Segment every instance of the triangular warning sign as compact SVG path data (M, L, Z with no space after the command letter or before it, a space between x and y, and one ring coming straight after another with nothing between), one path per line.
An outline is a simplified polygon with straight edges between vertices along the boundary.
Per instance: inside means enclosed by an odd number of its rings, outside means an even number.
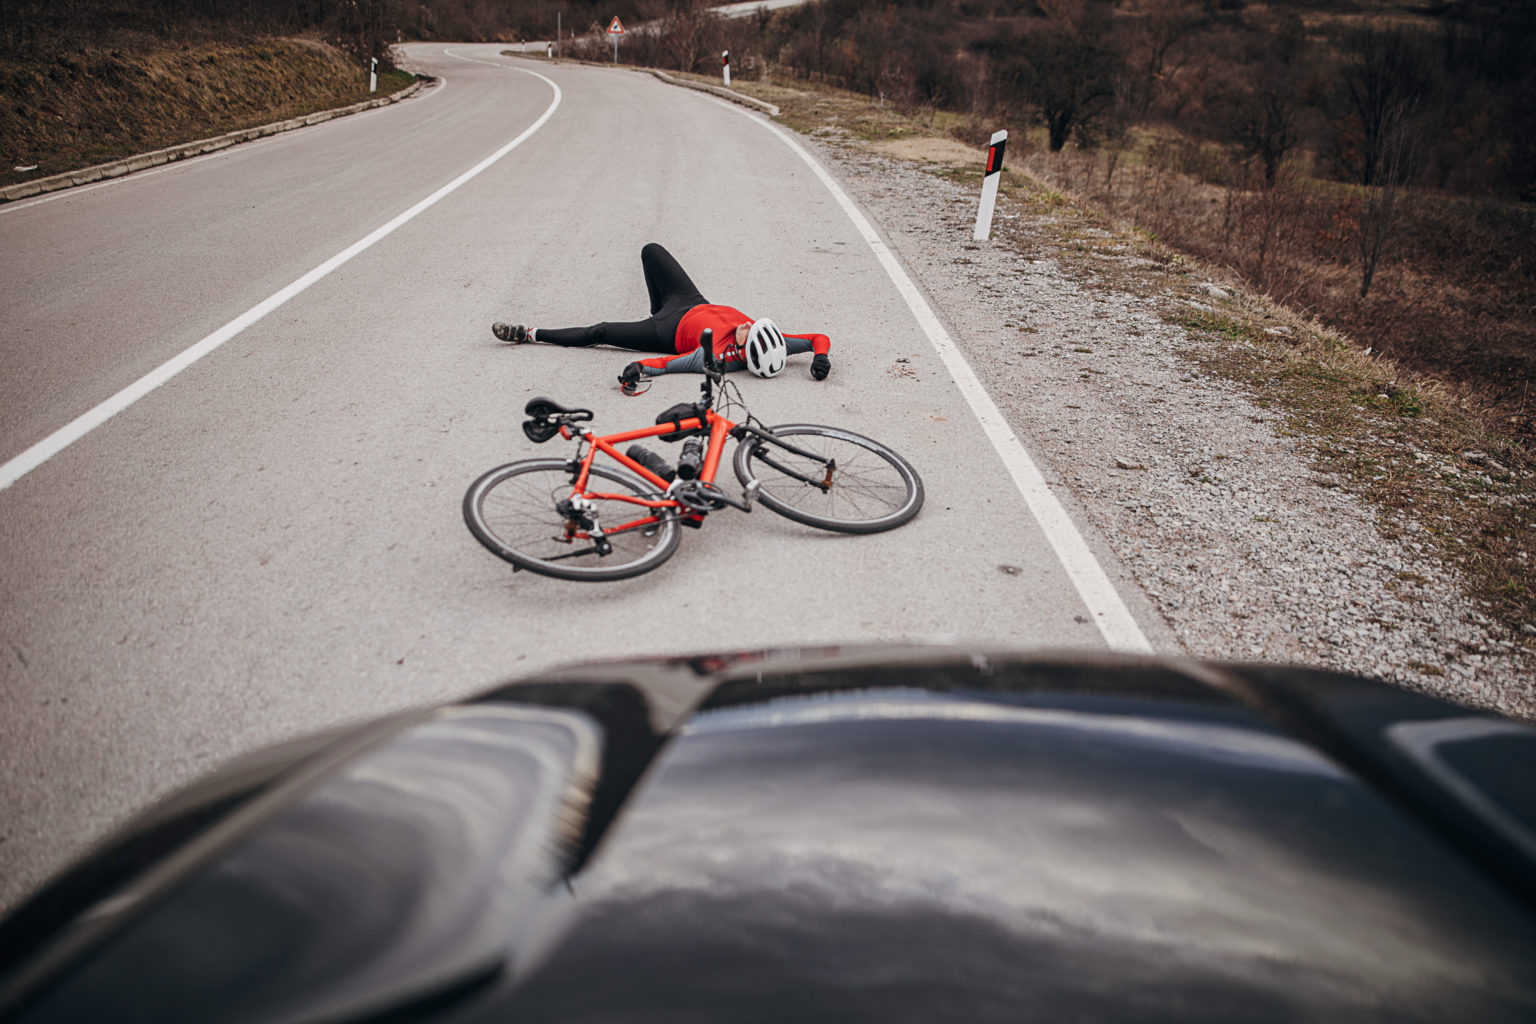
M615 16L607 30L608 34L624 34L624 29L619 18Z

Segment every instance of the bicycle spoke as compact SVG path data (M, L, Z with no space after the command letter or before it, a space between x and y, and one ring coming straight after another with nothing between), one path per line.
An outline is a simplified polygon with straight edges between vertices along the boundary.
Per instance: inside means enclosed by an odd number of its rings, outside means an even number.
M894 527L910 519L922 505L922 488L915 472L900 456L876 442L851 432L810 425L788 425L771 429L768 436L748 438L738 450L734 467L743 484L755 479L761 485L760 500L772 510L812 526L843 532L874 532Z
M677 525L670 516L661 516L629 498L655 497L641 482L605 468L593 467L593 485L602 489L585 496L591 504L570 518L573 487L568 464L554 460L532 460L497 469L477 480L465 497L465 518L475 536L490 550L521 568L569 579L588 580L618 579L644 572L668 558L677 545ZM589 536L592 527L617 526L603 535L603 545Z

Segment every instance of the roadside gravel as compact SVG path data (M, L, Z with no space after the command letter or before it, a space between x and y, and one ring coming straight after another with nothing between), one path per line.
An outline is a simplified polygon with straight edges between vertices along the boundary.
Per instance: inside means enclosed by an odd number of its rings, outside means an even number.
M1487 617L1466 596L1456 567L1435 556L1423 528L1410 519L1386 516L1310 465L1306 448L1286 432L1280 410L1262 407L1238 385L1202 370L1201 349L1220 342L1185 331L1170 310L1211 310L1211 287L1196 274L1154 268L1133 244L1117 246L1114 229L1100 229L1100 245L1062 244L1047 214L1001 195L990 242L972 242L977 200L975 184L959 184L946 165L896 157L837 129L818 129L806 141L878 223L1054 487L1068 489L1137 580L1190 656L1303 664L1357 672L1508 714L1536 718L1536 659L1527 645ZM922 352L889 369L894 385L943 372L936 355ZM1123 283L1142 269L1159 271L1129 288Z

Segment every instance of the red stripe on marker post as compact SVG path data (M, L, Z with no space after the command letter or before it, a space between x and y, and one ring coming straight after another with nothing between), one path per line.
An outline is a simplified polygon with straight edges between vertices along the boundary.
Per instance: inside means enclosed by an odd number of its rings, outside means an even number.
M988 240L990 234L990 228L993 215L1007 137L1007 130L1000 130L991 137L979 209L973 237L978 241Z

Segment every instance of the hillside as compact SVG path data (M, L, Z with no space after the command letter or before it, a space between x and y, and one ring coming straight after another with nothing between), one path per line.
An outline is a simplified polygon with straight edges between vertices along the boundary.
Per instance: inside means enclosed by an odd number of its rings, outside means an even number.
M83 48L54 53L0 55L0 145L0 185L10 185L174 145L369 99L369 69L333 46L311 38L266 38L239 40L165 41L115 49ZM387 70L380 75L379 95L399 90L414 80L406 72Z

